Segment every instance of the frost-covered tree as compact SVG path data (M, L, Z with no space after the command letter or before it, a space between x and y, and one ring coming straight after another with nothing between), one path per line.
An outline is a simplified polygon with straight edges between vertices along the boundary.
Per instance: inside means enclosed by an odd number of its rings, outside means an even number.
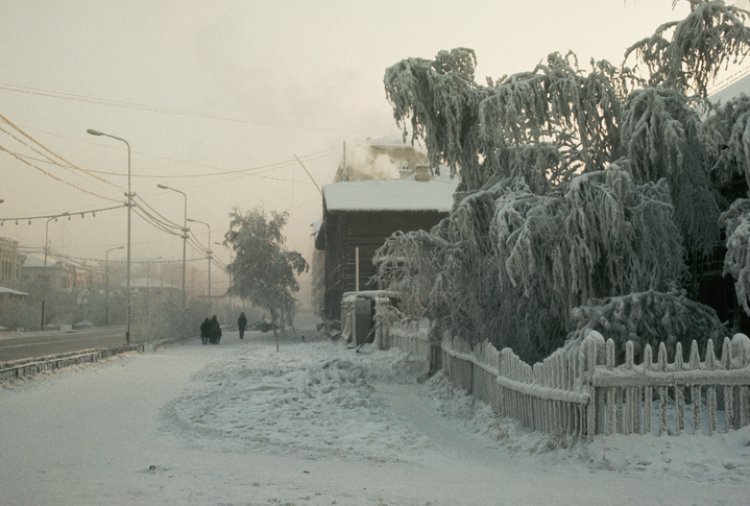
M275 325L279 325L283 330L287 324L291 325L295 306L295 295L299 290L297 276L308 270L308 263L299 252L287 250L285 244L286 240L282 231L287 222L288 214L272 211L268 213L258 209L243 212L235 208L230 214L230 227L224 237L224 243L232 248L235 258L227 267L231 280L229 292L249 301L257 307L265 309L270 315L276 333Z
M457 202L450 216L430 231L393 235L375 256L382 281L390 288L408 292L412 311L443 321L453 332L473 341L488 339L498 346L510 346L529 361L542 358L580 325L573 312L580 315L601 306L603 300L626 300L632 293L649 293L659 304L638 314L642 342L659 338L654 332L666 330L677 340L689 340L688 323L711 311L686 297L679 288L695 289L686 265L694 269L697 259L711 252L720 236L718 217L725 205L716 186L716 162L732 157L739 166L750 158L750 134L718 155L715 146L741 126L714 119L724 136L704 128L701 116L709 82L728 61L740 61L750 47L750 34L743 24L749 13L719 1L694 1L685 20L660 26L655 35L628 48L625 60L636 59L632 68L593 61L588 69L581 69L574 55L554 53L532 70L479 84L474 81L475 52L464 48L439 52L434 60L411 58L386 69L384 84L396 121L413 140L423 140L433 164L445 163L461 178ZM734 234L742 233L746 249L750 227L732 227ZM704 318L706 326L719 333L719 319ZM739 104L731 111L744 121ZM750 294L750 273L744 291Z

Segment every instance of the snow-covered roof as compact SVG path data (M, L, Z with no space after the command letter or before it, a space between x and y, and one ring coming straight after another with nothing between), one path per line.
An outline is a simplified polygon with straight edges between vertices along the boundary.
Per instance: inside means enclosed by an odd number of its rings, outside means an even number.
M358 299L364 298L365 299L374 299L378 297L401 298L400 292L388 290L363 290L361 291L348 291L343 293L342 298L342 302L352 302Z
M428 211L449 212L452 208L454 192L458 183L458 178L434 178L429 181L401 180L383 180L347 181L330 184L323 187L324 200L328 211Z
M724 103L738 95L743 94L750 95L750 73L737 79L726 86L708 96L709 101L715 103L719 101ZM750 72L750 70L745 70L745 73Z
M27 255L23 262L22 267L44 267L44 260L38 256L32 255Z
M11 295L24 296L28 296L28 293L19 291L12 289L6 287L0 286L0 295L5 295L3 294Z

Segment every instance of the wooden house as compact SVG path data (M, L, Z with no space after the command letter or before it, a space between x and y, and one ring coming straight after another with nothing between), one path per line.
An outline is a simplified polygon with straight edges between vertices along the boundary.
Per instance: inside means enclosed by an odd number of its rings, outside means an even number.
M342 181L323 186L323 221L316 236L316 249L325 251L323 318L340 321L341 301L344 292L379 289L373 279L376 271L372 261L374 253L392 233L397 231L428 230L449 214L452 206L457 179L430 177L423 174L413 174L403 179L388 180Z

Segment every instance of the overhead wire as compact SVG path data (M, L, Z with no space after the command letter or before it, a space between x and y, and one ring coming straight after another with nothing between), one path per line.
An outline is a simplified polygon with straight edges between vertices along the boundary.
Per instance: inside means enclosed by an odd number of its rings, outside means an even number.
M0 83L0 89L13 92L89 103L167 114L244 124L282 129L289 129L313 131L344 133L351 135L351 131L345 131L339 128L328 128L317 126L284 125L265 122L261 122L209 113L167 106L148 104L109 98L90 94L77 93L60 90L48 89L32 87L10 83Z
M112 182L93 173L89 170L83 168L71 162L46 146L23 130L1 113L0 114L0 119L24 137L54 157L68 164L68 167L60 166L65 168L79 171L101 182L112 186L120 190L125 188ZM0 129L33 151L53 162L53 160L43 153L29 145L6 130L0 127Z
M6 217L0 218L0 227L6 221L26 221L30 222L35 220L66 216L58 213L57 214L28 216L12 217ZM88 214L92 214L92 217L95 217L95 213L99 212L99 213L122 208L127 206L127 204L122 204L120 205L81 211L75 211L69 212L67 216L83 215Z
M132 174L131 177L146 178L157 178L161 177L178 178L211 177L226 175L237 174L262 170L272 170L294 166L295 160L285 160L277 162L240 169L225 170L215 166L181 160L155 155L147 155L155 158L176 163L215 170L215 172L188 174ZM332 149L320 150L303 156L304 160L313 160L335 154L336 150ZM124 176L125 174L108 171L92 170L92 172L109 175Z
M25 164L35 169L57 181L73 188L84 193L86 193L95 197L112 202L119 202L119 200L109 197L104 196L81 187L78 185L65 180L34 164L17 155L10 151L2 145L0 145L0 151L3 151Z
M312 182L304 180L294 180L270 176L266 176L255 174L243 174L241 175L222 179L206 183L202 183L198 185L186 187L186 189L191 189L210 186L248 177L255 177L270 180L285 182L291 182L296 184L315 185ZM327 154L316 157L308 158L307 161L317 160L331 155L332 154ZM283 167L291 167L295 164L291 164Z
M142 208L138 207L134 207L134 211L136 215L155 228L170 235L181 236L182 234L164 226L159 222L155 220L145 213L144 213Z
M158 159L195 167L205 168L215 170L213 173L181 174L177 175L171 174L151 174L135 173L131 174L132 178L193 177L216 176L228 174L244 172L250 172L258 170L284 168L294 165L295 161L291 159L240 169L226 170L217 166L182 160L172 158L134 150L132 154L137 154L140 156ZM302 155L300 158L306 161L325 157L338 152L338 148L329 148ZM41 129L26 127L52 136L80 142L84 142L96 145L102 147L102 145L88 141L83 141L79 138L67 136ZM88 170L94 173L125 177L127 173L89 169Z
M181 230L182 226L171 220L163 215L152 206L142 197L136 195L135 198L153 214L166 224L171 227L173 227ZM136 205L140 205L137 202Z

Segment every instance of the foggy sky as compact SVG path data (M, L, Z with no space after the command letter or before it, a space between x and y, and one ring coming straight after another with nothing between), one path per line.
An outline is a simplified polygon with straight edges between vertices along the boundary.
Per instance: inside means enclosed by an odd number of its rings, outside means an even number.
M211 223L212 241L222 240L231 207L289 210L292 216L288 229L289 245L308 258L312 248L310 223L320 218L321 196L292 156L299 155L320 185L333 181L343 140L399 135L382 88L385 68L408 56L431 58L440 50L463 46L477 51L477 80L530 70L551 51L575 50L583 66L592 56L619 64L626 47L651 33L662 22L685 17L687 3L672 11L671 0L624 0L432 1L197 1L176 0L80 1L2 0L0 20L0 112L46 146L83 168L118 173L100 176L123 187L126 183L126 150L121 142L85 134L89 127L128 139L132 147L132 189L167 218L182 223L184 202L179 194L155 188L158 182L183 190L188 196L188 217ZM0 151L0 218L73 212L109 206L112 202L78 191ZM102 259L106 248L125 244L126 209L84 218L76 217L49 225L51 247L71 255ZM133 216L133 259L181 259L182 240L159 231ZM40 168L103 197L123 201L122 189L39 162ZM45 220L0 227L0 236L16 239L24 246L44 246ZM0 147L29 154L27 150L0 130ZM286 161L290 163L257 171L209 176L201 174L242 170ZM205 225L190 226L207 243ZM225 250L214 245L218 258L228 261ZM76 94L80 100L58 98L60 94ZM189 249L188 258L201 256ZM122 106L103 104L117 100Z

